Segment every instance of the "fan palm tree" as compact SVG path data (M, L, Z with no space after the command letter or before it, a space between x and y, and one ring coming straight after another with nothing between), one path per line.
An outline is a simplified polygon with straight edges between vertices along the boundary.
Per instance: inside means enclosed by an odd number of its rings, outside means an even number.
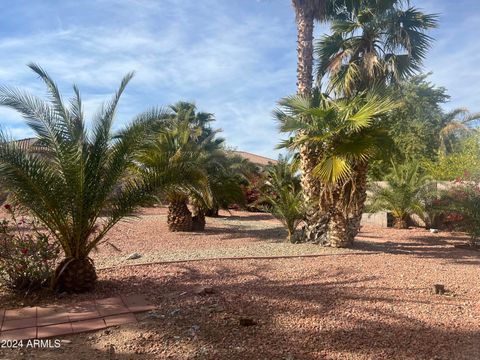
M371 184L370 187L372 194L368 208L370 212L384 211L388 211L392 213L394 220L394 227L401 229L408 228L408 221L411 215L417 215L424 220L426 216L425 200L428 193L433 191L432 185L428 182L429 177L421 174L419 162L412 161L399 166L392 162L392 169L390 174L386 178L387 186L383 187L377 184Z
M321 212L324 216L322 234L317 241L327 246L345 247L351 244L358 231L359 216L361 216L366 196L366 178L369 159L376 155L380 149L390 145L391 141L384 130L379 127L380 116L395 108L397 104L387 98L371 94L362 94L346 99L332 99L316 91L311 97L297 96L288 97L280 101L280 107L274 114L278 121L282 132L293 133L291 137L279 146L296 150L306 142L312 143L322 149L322 156L317 159L312 172L322 183L321 191L317 199ZM357 187L360 181L365 182L365 186Z
M119 221L150 198L153 190L182 182L183 164L178 163L174 166L139 171L138 177L129 177L129 168L134 160L133 156L153 124L157 122L159 113L146 113L141 115L122 131L116 134L112 132L112 125L119 100L133 74L125 76L111 101L104 104L93 121L92 129L87 131L79 89L74 85L74 96L67 105L61 96L57 86L45 71L35 64L29 64L30 68L45 82L49 95L48 101L14 88L0 87L0 104L18 111L26 119L27 125L36 133L36 143L42 146L42 154L30 151L17 142L11 141L5 133L0 133L0 181L15 196L15 201L30 211L50 232L63 249L65 257L56 270L56 285L67 291L84 291L92 288L97 277L93 262L88 254L102 241L109 230Z
M445 156L453 152L456 141L463 135L468 135L478 130L470 125L480 120L480 113L470 113L466 108L458 108L447 113L442 119L442 128L440 131L440 155Z
M332 33L321 38L316 45L315 51L318 59L317 78L319 83L324 76L329 76L328 91L332 90L344 96L350 96L357 92L361 92L375 86L394 83L416 73L421 68L422 62L433 39L425 32L437 26L437 15L424 13L413 7L404 7L409 3L401 0L367 0L346 2L345 6L336 8L336 13L331 24Z
M431 37L426 34L428 30L437 26L437 16L433 14L426 14L413 7L405 7L409 3L401 0L363 0L361 1L345 1L338 4L330 15L332 33L321 38L317 43L315 49L318 61L316 78L319 86L323 78L327 77L328 83L326 90L340 97L353 97L373 88L382 89L403 79L414 74L421 68L422 62L432 41ZM366 167L359 165L357 174L352 173L352 178L356 182L353 187L361 194L366 194ZM357 223L353 227L360 228L361 212L355 216ZM358 207L359 212L364 207Z

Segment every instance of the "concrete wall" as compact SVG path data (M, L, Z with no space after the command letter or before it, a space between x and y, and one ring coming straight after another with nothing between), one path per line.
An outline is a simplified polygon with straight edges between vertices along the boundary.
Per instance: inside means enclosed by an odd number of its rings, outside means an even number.
M372 213L364 213L362 214L361 225L372 225L380 227L388 227L388 216L387 212L381 211L382 212Z

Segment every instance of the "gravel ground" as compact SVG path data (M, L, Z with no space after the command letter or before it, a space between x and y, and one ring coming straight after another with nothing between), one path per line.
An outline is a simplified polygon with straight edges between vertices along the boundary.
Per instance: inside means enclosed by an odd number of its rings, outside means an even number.
M110 233L105 243L101 244L92 255L98 269L129 264L142 264L154 262L214 258L308 255L323 253L334 253L340 251L333 249L321 248L313 244L290 244L283 241L286 233L282 225L268 214L233 211L229 213L222 211L219 218L207 218L206 232L190 233L169 233L166 221L167 213L165 208L152 208L143 210L138 217L118 225ZM131 261L126 259L131 253L140 253L142 257Z
M464 236L447 233L432 234L422 229L400 230L365 227L352 250L321 251L318 257L233 260L209 260L192 262L116 267L99 271L99 282L94 293L37 300L41 302L65 303L128 293L144 293L159 309L144 315L140 323L102 331L65 338L69 343L56 350L0 350L0 358L21 359L306 359L480 359L480 253L452 247ZM160 229L167 229L157 222L163 216L150 209L140 220L131 225L129 235L117 228L117 234L110 238L125 252L153 252L152 246L185 255L190 248L196 251L238 249L265 243L275 245L273 232L278 225L264 215L246 214L242 220L237 213L232 219L211 221L212 228L224 230L203 235L169 234L162 230L154 230L146 224L151 221ZM95 255L97 260L115 253L114 249L108 245ZM447 290L446 295L433 295L432 284L444 284ZM254 326L240 326L241 317L253 320ZM212 293L197 295L202 286L211 287ZM13 300L3 293L0 301L7 303ZM237 225L227 228L227 221L238 221ZM140 233L142 242L133 242ZM257 226L257 232L249 226Z

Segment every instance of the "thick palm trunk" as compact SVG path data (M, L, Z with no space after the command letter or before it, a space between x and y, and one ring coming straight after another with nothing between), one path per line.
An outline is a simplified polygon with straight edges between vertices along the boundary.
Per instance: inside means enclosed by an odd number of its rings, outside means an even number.
M302 175L301 179L304 196L308 209L303 235L304 241L320 242L320 238L325 232L325 214L321 213L318 201L320 190L320 182L312 174L313 169L318 162L319 154L318 148L310 144L304 144L300 149L300 164ZM294 0L293 5L296 12L297 34L297 94L304 96L310 96L312 88L313 48L314 12L311 6L305 1L300 1Z
M408 229L408 219L406 218L400 217L396 217L398 218L394 218L394 228L399 229Z
M320 204L321 212L328 214L325 218L325 234L319 237L321 245L335 247L348 247L352 245L356 236L360 229L360 224L366 198L368 164L364 162L355 165L352 177L347 181L342 182L324 187L321 192L320 199Z
M195 214L192 219L192 230L195 231L204 231L205 229L206 222L205 213L204 211L197 209L195 212Z
M95 285L97 278L96 270L93 261L89 258L75 258L72 257L66 258L57 266L55 273L55 287L60 291L79 293L91 290Z
M368 184L367 180L368 168L368 163L364 162L355 165L355 176L353 180L354 187L354 191L353 196L354 202L352 203L353 207L351 225L350 231L352 232L354 237L359 233L361 226L361 221L364 210L367 197L367 192Z
M205 213L205 216L210 217L218 217L219 215L219 208L215 206L215 207L212 208L207 210Z
M308 6L304 6L304 4L298 4L294 1L294 5L296 13L297 35L297 55L298 57L297 62L297 93L304 96L308 96L311 94L312 84L313 54L313 41L314 19L314 13Z
M179 200L170 202L168 209L168 216L167 220L168 226L170 231L175 232L184 232L192 230L192 214L188 208L187 203L184 199Z

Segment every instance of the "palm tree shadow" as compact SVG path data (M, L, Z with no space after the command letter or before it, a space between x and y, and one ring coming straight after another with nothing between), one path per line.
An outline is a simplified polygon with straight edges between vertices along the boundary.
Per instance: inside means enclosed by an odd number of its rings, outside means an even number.
M439 358L474 358L480 349L480 333L474 329L438 327L396 310L395 306L402 306L407 303L433 306L431 301L414 298L420 289L395 289L412 292L410 297L396 298L389 288L376 284L377 276L360 276L352 270L323 270L308 276L283 280L273 280L267 273L275 269L270 263L252 263L246 268L236 269L217 261L214 266L206 270L193 264L174 265L175 277L138 276L130 275L123 278L99 282L96 294L108 293L143 292L157 305L162 318L149 318L147 313L138 326L141 332L167 343L166 347L174 353L186 345L195 349L193 357L203 359L274 359L289 356L296 359L317 359L329 354L341 354L355 358L397 359L410 358L428 358L434 351ZM215 283L213 293L206 295L195 295L195 288ZM257 325L250 327L241 327L238 322L240 316L253 318ZM141 347L147 353L137 358L160 358L148 353L153 348L153 344L141 342ZM130 358L132 352L120 347L115 355L121 360ZM419 333L430 341L416 341ZM391 307L377 307L379 303L388 303ZM245 344L265 344L260 347ZM197 329L192 335L191 328Z

